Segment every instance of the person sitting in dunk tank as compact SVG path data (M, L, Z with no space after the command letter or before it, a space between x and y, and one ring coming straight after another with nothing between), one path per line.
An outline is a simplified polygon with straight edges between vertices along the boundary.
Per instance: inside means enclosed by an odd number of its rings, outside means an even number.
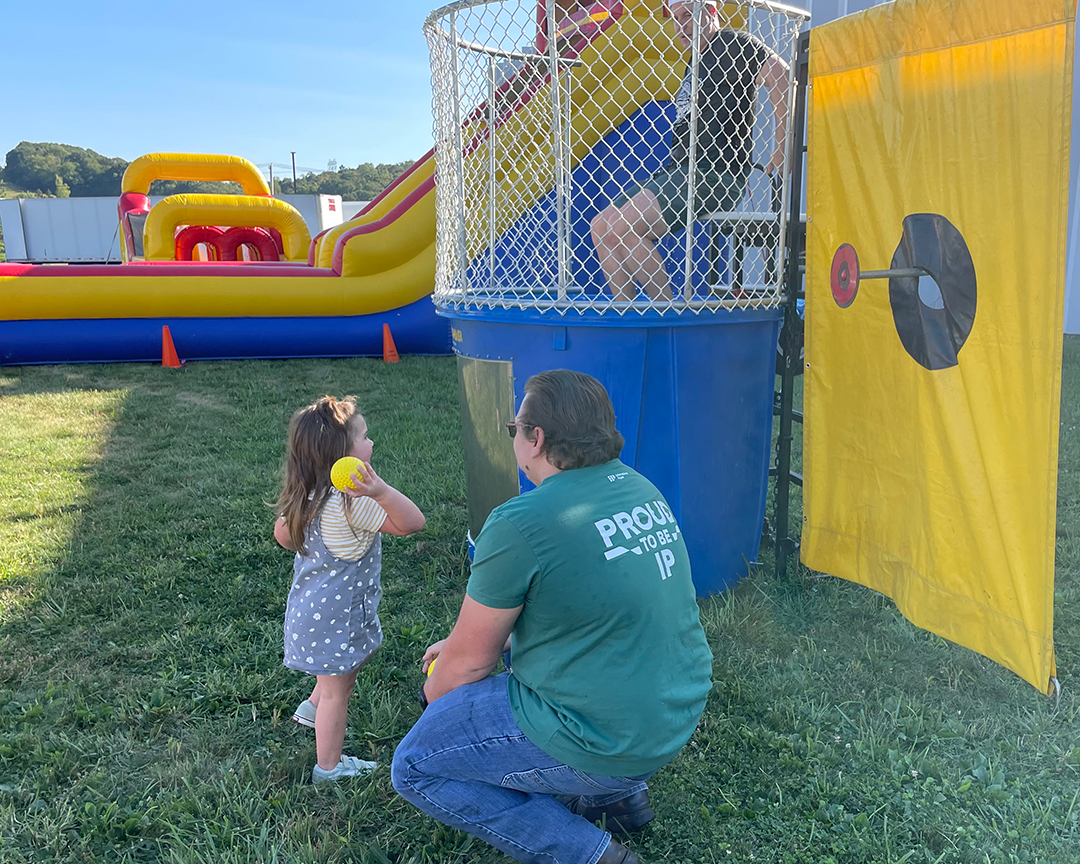
M752 132L757 88L766 88L774 119L775 143L765 171L772 173L783 168L788 111L789 71L787 64L760 40L742 31L723 28L716 0L703 0L700 4L694 219L711 212L731 210L742 199L752 164ZM590 222L591 232L599 263L616 301L632 301L639 283L653 300L671 300L670 280L655 244L660 238L687 225L690 178L692 61L677 93L669 159L661 169L647 179L624 190ZM686 51L693 51L694 0L670 0L668 5L678 39Z

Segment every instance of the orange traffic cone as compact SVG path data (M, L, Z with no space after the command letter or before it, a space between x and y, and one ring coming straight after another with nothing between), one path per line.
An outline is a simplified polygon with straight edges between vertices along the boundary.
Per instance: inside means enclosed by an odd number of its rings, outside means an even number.
M182 364L178 357L168 324L164 325L162 331L162 366L169 368L180 368Z
M395 363L399 362L399 356L388 324L383 324L383 358L385 363Z

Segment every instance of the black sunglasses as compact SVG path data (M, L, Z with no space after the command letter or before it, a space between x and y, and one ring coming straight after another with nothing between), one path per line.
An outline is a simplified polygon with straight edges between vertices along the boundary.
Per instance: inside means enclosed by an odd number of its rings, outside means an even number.
M519 426L516 421L509 421L505 424L509 436L512 440L516 436ZM531 424L522 423L519 427L523 428L532 429L536 427Z

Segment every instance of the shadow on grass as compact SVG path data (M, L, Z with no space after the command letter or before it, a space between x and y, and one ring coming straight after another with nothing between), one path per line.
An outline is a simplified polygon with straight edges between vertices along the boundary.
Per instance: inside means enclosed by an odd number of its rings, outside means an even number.
M325 393L358 394L375 442L374 460L384 477L413 496L429 518L420 538L387 538L384 568L386 648L362 671L346 746L387 766L393 746L414 721L421 651L445 628L446 596L459 600L465 504L454 360L407 358L395 367L371 360L196 364L178 371L142 366L11 368L0 373L0 408L10 440L24 445L6 456L2 521L5 543L0 614L0 827L6 860L263 860L325 861L406 852L430 842L436 827L393 796L386 767L345 792L318 793L306 783L314 756L313 737L290 722L292 710L310 687L309 679L281 667L281 624L292 559L272 542L270 501L277 495L287 422L294 409ZM450 850L465 842L456 835L440 844Z

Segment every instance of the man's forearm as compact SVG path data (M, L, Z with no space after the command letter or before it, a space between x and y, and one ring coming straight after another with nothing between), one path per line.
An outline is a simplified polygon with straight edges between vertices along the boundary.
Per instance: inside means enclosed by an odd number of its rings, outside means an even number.
M757 83L766 89L774 120L775 141L768 167L769 171L779 171L783 169L787 138L789 107L790 69L777 54L770 52L761 69Z
M783 156L786 146L788 118L788 98L787 89L778 81L770 88L769 95L774 115L775 137L775 152Z

